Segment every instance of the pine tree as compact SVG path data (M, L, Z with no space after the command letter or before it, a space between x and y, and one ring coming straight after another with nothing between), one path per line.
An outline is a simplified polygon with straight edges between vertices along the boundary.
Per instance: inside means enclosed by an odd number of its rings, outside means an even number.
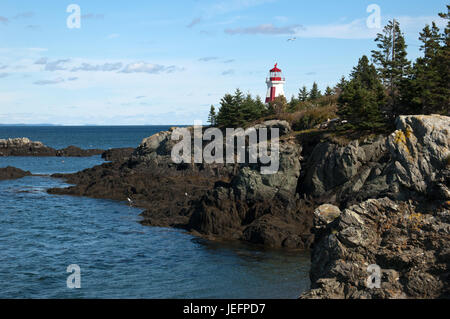
M336 84L335 88L334 89L335 94L340 95L342 91L347 84L347 82L344 75L343 77L342 75L340 82Z
M386 111L395 116L399 113L396 108L399 106L398 100L398 91L403 81L410 73L411 62L407 59L406 45L403 33L401 31L399 23L394 20L389 22L384 28L382 33L377 34L375 41L379 50L372 50L372 56L373 60L377 67L378 72L383 84L390 92L390 99L389 108L386 108Z
M307 101L309 97L309 93L306 87L307 86L303 86L301 90L299 90L298 99L299 101L303 102Z
M211 106L208 118L208 122L211 126L215 126L216 124L216 114L214 105L211 105Z
M326 96L330 96L333 95L333 91L328 85L327 87L324 95Z
M349 122L348 128L355 128L365 130L372 130L382 127L384 124L381 108L385 102L385 98L384 89L381 82L378 77L377 72L373 64L369 64L368 58L364 55L359 61L357 66L353 70L350 77L350 81L346 84L338 100L338 115Z
M221 100L220 104L221 104L216 120L216 124L221 127L226 127L226 128L230 127L235 127L235 125L237 125L236 113L237 109L234 98L231 94L225 94L225 95Z
M417 59L412 69L410 78L404 81L401 87L400 95L403 108L401 112L405 114L420 113L426 114L440 106L435 104L442 102L440 98L440 77L439 70L440 66L438 60L439 53L441 50L441 41L440 30L433 21L431 28L427 24L420 34L419 40L423 43L420 48L424 55Z
M421 49L423 56L418 58L413 66L410 78L404 81L401 91L401 100L404 106L404 113L417 113L426 114L437 113L450 115L450 54L449 47L450 19L449 11L450 6L447 6L447 14L442 13L438 15L447 20L447 26L442 34L437 26L433 21L431 27L427 24L420 34L419 40L422 42Z
M316 82L314 82L311 90L309 94L309 99L310 101L314 101L321 97L322 96L320 91Z

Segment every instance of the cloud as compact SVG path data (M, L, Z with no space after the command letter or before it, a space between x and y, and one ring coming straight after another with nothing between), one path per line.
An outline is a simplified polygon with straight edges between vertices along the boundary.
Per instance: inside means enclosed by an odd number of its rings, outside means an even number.
M219 59L220 58L216 57L210 56L212 57L204 57L199 59L200 62L207 62Z
M34 12L28 11L29 12L24 12L20 13L15 16L14 15L14 19L30 18L34 16Z
M33 84L38 85L48 85L57 84L61 83L65 81L63 78L56 78L58 79L50 80L40 80L33 83Z
M78 77L70 77L66 80L69 81L74 81L78 80Z
M9 23L9 19L3 16L0 16L0 23L4 24L5 25Z
M48 60L48 58L47 57L43 57L41 58L34 62L36 63L33 63L39 65L43 65L47 64Z
M225 33L232 35L241 34L254 34L277 35L292 35L296 33L298 29L303 27L300 25L293 25L281 27L277 27L272 24L262 24L257 26L244 28L225 29Z
M120 62L116 63L106 63L99 65L94 65L87 63L82 63L82 65L78 67L76 67L71 70L72 72L81 71L98 71L105 72L116 71L122 68L123 64Z
M70 59L61 59L59 60L53 61L51 62L47 61L47 63L45 65L45 71L50 71L50 72L62 70L66 70L67 68L61 65L70 61Z
M10 73L0 73L0 78L4 78L10 75Z
M190 28L191 28L198 24L202 21L202 18L200 17L196 17L198 18L195 18L185 27Z
M181 71L182 69L172 65L173 66L165 66L157 64L153 64L142 62L134 62L136 63L131 63L125 66L121 73L145 73L152 74L167 73L171 73L177 71Z
M70 61L70 59L61 59L54 61L50 61L47 57L43 57L39 59L33 64L39 65L43 65L45 66L44 70L47 71L53 71L66 70L67 68L61 65Z
M6 69L8 67L5 65L0 65L0 70Z
M228 69L230 70L227 70L221 73L221 75L225 76L230 75L232 75L236 72L232 69Z

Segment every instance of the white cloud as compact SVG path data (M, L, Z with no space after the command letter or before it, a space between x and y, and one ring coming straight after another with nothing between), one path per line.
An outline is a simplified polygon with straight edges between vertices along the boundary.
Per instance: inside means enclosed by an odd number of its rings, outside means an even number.
M37 85L48 85L57 84L61 83L65 81L63 78L56 78L58 79L48 80L43 80L35 81L34 84Z
M82 63L81 66L73 68L71 71L73 72L80 71L100 71L105 72L112 71L116 71L122 68L123 64L120 62L116 63L107 63L94 65L87 63Z
M145 73L152 74L167 73L171 73L177 71L181 71L182 69L172 65L173 66L166 66L157 64L153 64L142 62L138 62L134 63L131 63L125 66L125 68L121 71L119 72L124 73Z

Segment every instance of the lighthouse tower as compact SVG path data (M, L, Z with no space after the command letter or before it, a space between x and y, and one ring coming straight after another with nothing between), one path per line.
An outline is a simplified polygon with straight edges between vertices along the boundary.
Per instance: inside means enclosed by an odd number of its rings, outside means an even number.
M277 67L277 64L275 64L274 68L270 70L270 72L269 76L266 80L266 82L268 89L266 99L266 103L273 101L276 97L285 95L284 90L285 79L282 75L282 71Z

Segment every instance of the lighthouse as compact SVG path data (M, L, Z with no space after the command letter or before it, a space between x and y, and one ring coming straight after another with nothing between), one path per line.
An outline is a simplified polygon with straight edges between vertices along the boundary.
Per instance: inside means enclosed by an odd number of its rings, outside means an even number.
M273 69L270 70L270 72L269 76L266 80L266 82L268 89L266 99L266 103L273 101L276 97L285 95L284 90L285 79L282 75L282 71L277 67L277 63L276 63Z

